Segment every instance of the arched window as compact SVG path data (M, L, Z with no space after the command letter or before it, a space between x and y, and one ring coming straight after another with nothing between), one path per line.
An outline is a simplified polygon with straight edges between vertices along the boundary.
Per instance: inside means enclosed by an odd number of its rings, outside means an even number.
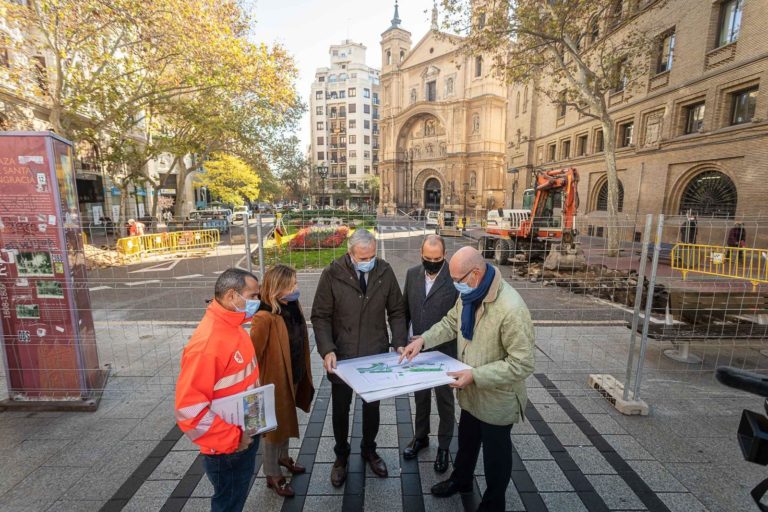
M528 94L528 86L525 86L523 96L523 101L522 112L525 113L527 112Z
M386 63L387 65L391 65L392 63L391 52L392 51L388 50L386 52Z
M680 202L679 211L683 215L690 210L694 214L701 217L710 217L731 218L735 216L737 203L737 190L732 180L720 171L709 170L700 173L690 179L683 191Z
M477 78L482 76L482 72L483 62L482 56L478 56L476 57L475 58L475 65L474 76Z
M519 91L518 91L516 96L516 100L515 115L518 116L520 112L520 106L521 96Z
M405 55L405 51L401 49L400 52L400 62L403 62Z
M608 211L608 187L607 180L604 180L598 192L595 210L600 211ZM624 193L623 183L619 180L618 185L618 210L619 212L623 211Z

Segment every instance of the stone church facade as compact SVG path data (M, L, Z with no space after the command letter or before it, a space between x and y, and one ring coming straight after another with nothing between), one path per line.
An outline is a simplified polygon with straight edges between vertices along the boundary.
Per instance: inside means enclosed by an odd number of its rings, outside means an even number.
M413 46L410 32L401 28L396 9L392 25L382 34L381 111L381 210L388 213L422 208L434 210L449 209L466 212L469 217L484 216L487 209L501 207L509 202L505 150L507 105L505 86L491 76L491 66L480 56L468 55L460 51L461 38L438 31L437 14L434 10L432 29Z

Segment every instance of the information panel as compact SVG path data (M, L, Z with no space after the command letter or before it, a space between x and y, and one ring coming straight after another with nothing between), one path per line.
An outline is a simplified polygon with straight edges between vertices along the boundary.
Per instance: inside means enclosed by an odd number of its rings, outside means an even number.
M10 401L87 400L103 387L106 376L99 364L87 279L71 143L51 133L29 132L0 133L0 317L0 326Z

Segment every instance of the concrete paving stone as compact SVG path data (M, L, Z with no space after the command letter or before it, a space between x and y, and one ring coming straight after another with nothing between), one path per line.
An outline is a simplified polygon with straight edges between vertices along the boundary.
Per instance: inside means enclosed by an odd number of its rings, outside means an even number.
M607 434L628 434L628 432L621 426L616 421L610 414L582 414L585 418L595 429L599 433L604 435Z
M627 435L605 435L604 438L624 460L654 460L654 458L634 437Z
M547 424L560 423L572 423L572 421L565 411L557 404L547 403L542 404L536 404L536 410Z
M9 491L0 497L0 510L6 511L19 510L39 511L46 510L55 502L62 498L64 494L85 472L85 468L72 468L48 467L42 466L35 470Z
M380 425L396 425L397 423L396 410L394 406L385 406L381 405L380 408Z
M554 423L549 425L550 428L563 446L591 446L590 441L577 425L573 423Z
M126 419L105 420L107 425L101 425L101 419L88 431L83 433L75 440L69 442L64 450L49 459L45 464L53 466L71 466L90 467L109 457L117 444L121 442L139 420L131 419ZM105 427L110 427L114 430L105 430Z
M645 506L619 475L586 475L586 477L603 500L609 509L614 510L640 510L645 509Z
M573 491L573 488L555 461L539 461L523 460L525 467L539 492L552 492Z
M536 435L526 435L512 434L511 436L514 449L517 451L522 459L527 459L544 460L553 459L553 457L542 441L541 438Z
M399 442L397 428L395 425L381 425L376 439L377 447L380 448L399 448Z
M327 496L307 495L304 503L303 512L321 512L340 511L342 508L343 496Z
M399 478L377 478L371 474L367 474L365 482L365 489L364 508L365 512L399 512L403 511L402 504L401 482Z
M211 503L209 498L189 498L181 512L210 512L211 508Z
M337 488L332 486L330 479L332 464L316 463L313 468L307 492L307 495L344 495L344 486Z
M654 492L686 493L689 490L684 486L660 463L656 461L648 461L628 460L627 462L632 468L646 483Z
M526 509L512 481L508 484L505 495L505 500L506 504L505 509L507 511L516 512L525 511ZM484 476L477 476L476 479L481 497L487 488L487 484Z
M401 473L399 451L398 449L382 448L377 448L377 452L387 465L389 477L391 479L399 479ZM376 479L380 478L375 475L367 464L365 464L366 478L369 479Z
M616 474L616 471L604 457L598 449L592 446L568 446L566 450L582 472L586 475L589 474Z
M137 498L162 498L167 499L171 494L180 481L177 480L146 480L133 496Z
M460 495L457 494L447 498L440 498L429 494L424 496L424 510L430 512L465 512L465 510Z
M161 509L166 502L166 498L155 498L149 497L141 498L133 497L122 510L122 512L155 512Z
M52 504L48 511L53 512L98 512L105 503L101 501L92 501L94 500L82 501L59 500Z
M555 400L548 391L542 388L532 388L528 390L528 399L532 402L530 403L536 404L538 409L538 404L556 404Z
M423 463L419 462L419 468L422 491L425 495L431 493L431 487L437 483L447 479L450 475L450 471L443 474L439 474L434 471L433 463Z
M167 454L163 460L155 469L147 480L180 480L185 474L199 454L198 453L189 451L172 451Z
M535 434L536 432L532 425L530 421L525 420L514 424L512 431L516 434Z
M587 509L576 492L543 492L539 494L550 512L587 512Z
M208 498L212 496L214 491L212 484L206 475L203 475L195 489L190 496L195 497Z
M195 451L199 452L200 448L191 441L186 435L182 435L172 449L172 451Z
M111 408L104 416L104 418L122 419L123 418L145 418L161 403L162 399L156 398L147 400L141 399L129 399L121 402L117 405Z
M598 395L594 395L589 397L581 396L572 396L568 397L569 402L582 414L607 413L611 408L610 404L603 398Z
M700 500L708 510L719 512L747 511L755 508L749 493L754 484L736 480L731 477L730 471L713 468L711 464L669 463L664 466L674 476ZM763 469L755 467L759 472L757 478L764 479Z
M321 437L316 454L315 458L315 462L327 462L331 463L335 461L336 456L334 451L335 441L333 437Z
M656 495L661 499L671 512L707 512L706 508L692 493L665 493L663 492Z
M281 509L284 499L276 494L273 490L268 488L266 484L266 479L260 478L256 478L253 484L245 504L244 510L255 511L255 510L274 511L278 511Z

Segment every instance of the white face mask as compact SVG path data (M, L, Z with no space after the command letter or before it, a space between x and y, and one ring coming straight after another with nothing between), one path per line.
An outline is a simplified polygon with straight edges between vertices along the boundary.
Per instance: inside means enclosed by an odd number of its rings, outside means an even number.
M374 256L371 260L364 262L356 262L353 257L352 259L356 269L361 272L366 273L370 272L374 268L375 264L376 257Z

